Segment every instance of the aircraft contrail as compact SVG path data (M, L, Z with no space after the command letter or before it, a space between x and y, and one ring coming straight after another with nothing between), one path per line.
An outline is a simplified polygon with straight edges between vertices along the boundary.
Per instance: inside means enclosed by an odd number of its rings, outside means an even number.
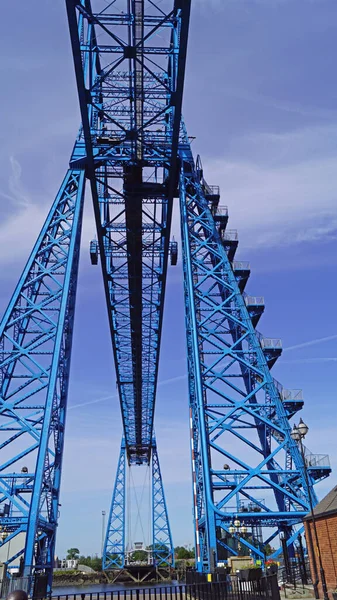
M69 411L70 410L86 406L102 402L105 400L111 399L118 398L118 395L116 394L112 394L114 395L108 395L103 397L97 398L93 400L86 402L74 405L70 405L67 410Z
M321 338L319 338L305 342L284 348L283 351L286 351L293 350L305 347L310 346L329 341L336 339L337 339L337 334Z
M282 364L302 364L317 363L319 362L324 363L333 362L337 362L337 357L318 357L316 358L308 358L300 359L286 360L282 361Z
M118 399L118 394L114 394L105 396L86 402L69 406L67 411L74 409L102 402L106 400L114 399ZM158 386L166 385L177 381L183 380L187 378L186 374L163 380L158 382Z
M319 338L284 348L283 351L286 351L298 349L326 342L337 339L337 334L335 334L330 336ZM69 406L68 410L74 409L102 402L106 400L115 399L119 398L117 394L114 394L101 397L87 402ZM304 363L327 362L337 362L337 358L333 357L329 357L325 358L315 358L299 359L290 362ZM187 374L169 378L165 380L159 381L158 386L166 385L178 381L186 379Z

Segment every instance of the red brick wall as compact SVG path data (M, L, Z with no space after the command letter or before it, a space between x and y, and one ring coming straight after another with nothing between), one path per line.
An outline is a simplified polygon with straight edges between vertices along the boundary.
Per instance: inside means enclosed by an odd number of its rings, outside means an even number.
M332 591L337 588L337 514L331 516L319 518L316 519L316 525L323 566L328 590ZM307 521L305 524L306 538L311 568L312 577L314 582L313 560L309 540L309 533L308 528L310 525L310 528L316 561L318 576L320 580L319 563L316 545L314 530L312 522Z

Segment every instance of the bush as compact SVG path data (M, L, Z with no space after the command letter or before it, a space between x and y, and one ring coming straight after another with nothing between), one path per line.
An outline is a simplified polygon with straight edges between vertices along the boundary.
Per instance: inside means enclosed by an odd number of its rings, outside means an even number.
M61 570L54 570L53 573L54 576L65 576L78 574L80 572L77 570L69 570L63 569Z

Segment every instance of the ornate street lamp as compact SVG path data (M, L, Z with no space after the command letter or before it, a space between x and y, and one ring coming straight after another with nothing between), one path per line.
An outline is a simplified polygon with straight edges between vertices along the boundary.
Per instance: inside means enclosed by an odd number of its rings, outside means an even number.
M228 530L231 536L236 539L238 540L238 551L242 550L241 549L241 543L239 539L238 534L241 534L243 537L247 532L247 528L242 521L242 524L238 518L239 517L236 517L233 522L230 523Z
M1 536L2 543L6 543L5 542L8 536L8 533L4 530L0 532L2 533L0 534Z
M299 423L297 426L294 424L291 434L292 439L299 444L302 458L305 478L308 493L310 509L314 532L320 569L320 573L323 592L324 600L329 600L325 576L325 572L323 566L321 553L318 536L311 492L311 489L309 481L309 476L304 451L303 440L309 431L308 427L301 418ZM315 568L315 553L310 532L310 524L309 527L309 543L314 565ZM313 584L317 591L318 581ZM318 580L317 573L314 574Z

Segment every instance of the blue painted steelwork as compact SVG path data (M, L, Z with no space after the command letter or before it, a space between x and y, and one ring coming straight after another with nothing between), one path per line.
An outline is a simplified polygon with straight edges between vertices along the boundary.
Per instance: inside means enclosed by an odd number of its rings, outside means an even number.
M292 546L298 534L295 527L309 510L308 493L317 502L313 484L330 473L329 464L309 466L309 489L307 489L302 458L296 443L291 439L289 419L304 403L293 402L271 375L270 368L281 351L280 340L266 340L255 329L256 319L242 293L242 277L238 276L241 267L233 264L237 240L237 234L226 230L227 221L217 219L219 190L210 188L204 180L200 160L195 167L191 154L184 149L180 182L180 197L186 318L191 425L191 441L195 507L196 563L198 570L212 570L216 564L218 548L216 531L221 527L223 538L218 544L227 547L230 523L237 516L248 529L249 536L241 536L240 541L256 558L264 559L263 545L265 541L254 538L254 531L273 528L272 539L281 532Z
M264 338L255 328L264 309L263 300L242 295L250 272L249 264L234 261L238 240L237 232L227 228L228 211L219 207L220 189L206 185L200 161L194 163L181 112L191 0L91 0L66 0L82 124L71 158L69 170L0 326L0 448L2 452L0 483L1 522L9 535L3 544L24 533L24 574L47 573L50 590L58 505L85 176L90 180L97 234L89 249L92 264L101 264L116 370L124 433L105 547L104 568L124 565L125 466L152 464L154 557L158 565L173 559L172 543L156 447L152 434L168 259L177 264L177 243L170 240L173 199L180 190L191 422L191 436L197 565L199 571L212 569L217 561L217 544L227 548L230 521L238 514L253 535L240 540L256 557L263 557L262 529L269 528L268 540L283 532L291 547L300 531L296 527L308 509L308 493L316 501L313 484L330 473L327 464L308 455L309 486L307 490L302 459L295 442L291 439L289 420L303 405L301 396L285 390L271 376L270 369L282 352L281 340ZM157 546L163 543L168 549L165 559ZM21 553L9 560L14 564ZM225 535L217 542L218 531Z
M92 263L97 264L100 255L115 363L128 464L149 465L152 455L153 473L152 484L154 504L153 533L155 539L166 530L166 540L170 540L168 555L173 563L172 544L157 455L152 446L153 424L168 256L174 266L177 262L177 243L170 240L173 198L177 193L178 171L178 146L184 135L180 122L190 8L190 0L166 2L149 0L120 0L107 6L96 0L66 0L68 18L83 127L82 147L78 146L79 156L73 156L73 165L83 164L83 152L86 172L91 184L98 240L91 243L90 254ZM105 569L126 562L119 557L105 561ZM112 511L107 532L114 530L116 517ZM118 467L114 494L119 489L120 467ZM85 56L90 56L91 67L86 68ZM155 551L159 565L165 560ZM107 542L105 556L109 551Z
M127 564L125 543L126 535L126 471L127 467L126 456L126 447L124 437L122 441L110 511L103 553L103 570L124 568ZM170 566L174 568L174 550L161 473L157 449L156 441L154 437L152 441L151 466L152 529L152 548L150 560L156 567Z
M98 0L66 0L82 120L82 125L70 162L71 170L53 208L57 219L65 198L68 202L68 183L73 194L73 178L80 180L78 207L83 200L84 172L90 181L98 239L91 246L91 261L96 264L100 255L121 404L127 457L129 464L150 464L154 407L167 267L170 250L170 233L173 199L177 186L178 143L181 137L180 122L190 6L190 0L172 0L169 7L151 0L119 0L107 5ZM9 459L3 463L2 500L9 499L9 515L1 523L11 528L8 543L18 531L26 531L24 573L29 576L34 570L51 573L61 464L74 300L78 253L77 229L73 229L73 215L69 210L57 233L71 240L68 257L60 243L60 251L49 251L48 239L53 240L48 220L35 248L28 267L19 283L16 294L3 320L4 335L1 339L2 404L7 402L2 430L7 432L12 426L11 413L34 399L33 413L26 420L20 413L18 432L3 441L3 447L10 444ZM38 460L28 465L28 475L20 477L20 485L12 484L13 477L6 468L35 451ZM16 370L27 370L37 387L24 383L15 390ZM45 338L49 345L46 352L41 351L40 328L46 326ZM55 466L49 451L51 433L55 433ZM20 445L24 434L34 438L30 448ZM40 279L51 277L40 299ZM21 394L16 405L9 404L14 393ZM34 293L39 304L32 318ZM77 212L75 224L80 232L80 220ZM33 358L26 347L29 342L33 347ZM41 510L46 511L48 518L40 519ZM40 265L47 270L35 275ZM59 384L60 400L54 392ZM39 258L38 267L34 262L36 253ZM61 406L56 418L57 401ZM16 516L18 507L24 516ZM54 262L48 265L49 254Z
M114 489L113 493L104 546L102 566L103 570L118 568L124 568L125 564L125 524L126 502L126 449L124 437L122 438L121 446Z
M90 180L97 228L98 241L113 347L127 454L130 464L149 464L150 460L157 378L173 199L177 189L178 144L182 137L180 122L190 5L190 0L175 0L163 3L151 0L119 0L106 6L98 0L66 0L67 9L83 128L82 149L85 153L86 172ZM85 58L90 55L91 68L85 69ZM81 154L73 163L83 162ZM96 252L91 258L96 261Z
M153 564L158 567L169 565L174 568L174 550L165 497L157 449L156 440L153 438L152 447L152 541L152 554Z
M22 547L16 556L9 556L10 567L17 564L24 551L24 574L29 577L32 571L32 567L47 574L50 590L55 543L65 422L78 265L84 189L84 173L78 170L69 170L63 182L10 302L0 324L0 410L1 414L0 435L1 464L0 469L0 503L4 509L1 524L9 536L0 545L8 544L22 533Z

